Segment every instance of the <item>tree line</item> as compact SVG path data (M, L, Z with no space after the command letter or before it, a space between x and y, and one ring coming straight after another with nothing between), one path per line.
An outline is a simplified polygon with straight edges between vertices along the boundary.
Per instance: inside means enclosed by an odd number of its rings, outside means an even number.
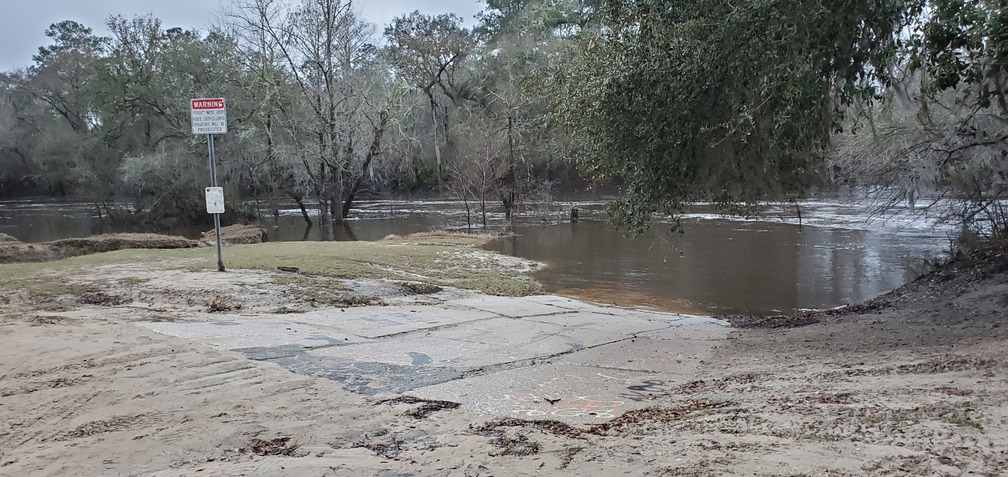
M399 16L381 32L343 0L236 0L224 10L221 22L207 33L166 27L156 17L108 18L109 37L98 37L91 28L68 19L45 30L50 44L40 47L29 68L0 74L0 195L32 194L71 195L91 198L102 213L117 214L114 204L131 203L133 215L159 220L201 221L202 188L207 182L206 139L190 133L188 100L195 97L226 97L230 132L216 139L221 173L231 208L242 209L237 198L258 197L276 214L280 201L295 201L307 222L340 223L363 193L427 192L453 195L484 214L490 203L498 203L510 213L518 200L544 187L553 175L570 176L560 134L545 116L546 98L534 85L572 37L562 32L572 22L582 23L595 11L589 2L489 2L472 29L455 14L427 15L416 12Z
M206 152L204 140L189 134L187 100L198 96L227 97L231 131L218 142L228 197L262 197L274 211L282 199L298 203L310 223L309 209L318 209L321 222L340 223L363 193L425 191L454 196L484 219L490 203L508 212L555 177L583 176L593 183L615 185L620 192L610 211L615 221L629 228L644 228L655 214L678 215L693 203L710 202L727 212L752 213L768 201L797 200L815 189L844 189L872 195L881 209L906 204L955 204L946 214L975 234L1008 236L1008 105L1005 100L1008 58L1008 9L1004 0L812 0L682 0L488 0L471 29L456 15L403 14L379 31L342 0L234 0L208 33L164 27L155 17L109 18L107 39L70 20L53 25L29 68L0 75L0 195L31 192L88 194L102 208L125 200L145 214L199 221Z

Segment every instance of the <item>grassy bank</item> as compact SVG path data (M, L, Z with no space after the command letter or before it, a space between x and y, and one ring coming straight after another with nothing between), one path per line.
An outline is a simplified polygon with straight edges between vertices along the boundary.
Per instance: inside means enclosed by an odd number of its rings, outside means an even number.
M298 270L300 276L317 276L344 279L368 278L418 282L438 286L447 286L477 290L491 294L517 296L537 293L542 287L528 275L534 264L478 249L491 237L448 234L420 234L406 237L391 237L375 242L281 242L227 246L222 253L227 270L260 270L274 272L276 281L289 283L292 273L279 272L279 267ZM0 264L0 290L7 292L25 292L40 300L63 294L75 294L79 288L93 291L93 286L81 286L81 278L92 285L101 282L101 269L140 265L145 272L160 270L200 271L216 269L216 253L214 247L177 249L127 249L38 263Z

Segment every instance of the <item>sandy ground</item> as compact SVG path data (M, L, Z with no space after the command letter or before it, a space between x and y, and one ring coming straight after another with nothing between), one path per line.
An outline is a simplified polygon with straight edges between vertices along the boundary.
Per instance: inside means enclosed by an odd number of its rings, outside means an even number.
M335 475L339 476L698 475L1008 475L1008 267L1003 256L985 265L948 268L851 312L821 314L809 319L735 320L740 327L716 343L712 357L701 362L685 381L640 383L637 388L649 405L597 423L571 426L561 422L500 419L447 403L356 394L337 381L295 373L277 365L193 341L157 333L137 323L204 316L210 307L235 308L252 316L283 306L304 307L258 272L222 274L187 272L129 280L116 279L116 273L134 276L145 271L101 269L93 273L110 281L109 293L128 296L128 301L95 299L68 311L23 312L25 297L0 297L0 475ZM374 296L383 284L355 284ZM217 298L204 296L210 288L228 291Z

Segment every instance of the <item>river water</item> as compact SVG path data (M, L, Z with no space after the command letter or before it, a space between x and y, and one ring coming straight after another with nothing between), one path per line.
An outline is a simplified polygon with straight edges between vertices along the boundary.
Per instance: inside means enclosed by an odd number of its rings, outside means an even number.
M860 207L839 202L802 202L802 223L786 208L758 220L731 219L700 211L686 216L682 234L659 222L638 236L628 236L606 223L602 202L553 203L529 208L515 219L511 235L489 243L487 249L544 262L548 266L536 274L549 292L589 299L597 302L681 312L711 314L749 313L762 314L828 308L864 301L902 285L921 271L925 260L937 257L948 244L948 230L931 226L926 219L899 213L887 220L869 221ZM387 235L444 229L465 229L467 221L461 203L451 201L376 201L360 203L353 219L337 227L307 227L295 208L283 210L279 226L267 226L272 241L327 240L377 240ZM90 205L48 200L0 201L0 231L24 241L35 242L103 233L141 230L103 225ZM492 212L487 218L491 232L504 230L504 215ZM199 230L155 230L160 233L196 236ZM581 220L573 224L567 220L571 206L579 209ZM473 215L476 230L482 219Z

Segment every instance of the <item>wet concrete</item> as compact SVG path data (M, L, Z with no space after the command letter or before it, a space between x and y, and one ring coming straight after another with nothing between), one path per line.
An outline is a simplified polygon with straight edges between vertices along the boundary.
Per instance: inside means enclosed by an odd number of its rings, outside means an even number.
M187 338L219 348L240 352L250 359L273 362L297 373L334 379L352 392L373 396L406 394L420 398L459 402L467 411L498 417L545 418L575 423L593 423L613 418L628 410L650 406L675 386L697 378L696 368L728 333L727 323L706 317L601 306L556 296L496 297L448 289L438 294L406 298L390 305L316 311L309 313L259 316L217 315L204 321L152 322L140 325L160 333Z

